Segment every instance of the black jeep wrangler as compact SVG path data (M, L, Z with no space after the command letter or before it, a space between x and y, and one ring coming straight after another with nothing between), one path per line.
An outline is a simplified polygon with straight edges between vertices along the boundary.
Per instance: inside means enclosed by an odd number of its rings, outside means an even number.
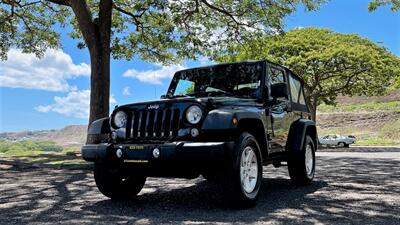
M95 162L94 171L95 183L102 194L113 199L133 197L137 195L143 187L147 177L169 177L196 178L201 174L205 179L215 181L229 200L240 205L249 205L255 203L262 183L263 165L273 164L276 168L287 162L290 177L296 184L308 184L313 180L315 168L315 153L318 141L316 127L310 116L304 95L303 81L290 70L282 66L264 60L236 63L222 64L179 71L175 73L167 93L161 100L130 104L116 107L110 116L93 122L88 129L88 144L82 147L82 155L85 160Z

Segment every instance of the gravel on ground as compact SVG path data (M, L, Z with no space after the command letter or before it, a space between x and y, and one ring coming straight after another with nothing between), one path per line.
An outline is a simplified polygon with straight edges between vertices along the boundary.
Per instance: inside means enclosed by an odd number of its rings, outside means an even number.
M165 224L274 224L400 224L400 151L370 153L366 152L317 152L317 168L315 180L310 186L295 186L290 182L286 167L274 168L270 166L264 167L264 176L258 204L252 208L241 210L228 208L215 193L215 188L200 177L193 180L181 179L149 178L143 190L135 200L113 201L101 195L96 188L91 171L87 170L30 166L0 160L0 224Z

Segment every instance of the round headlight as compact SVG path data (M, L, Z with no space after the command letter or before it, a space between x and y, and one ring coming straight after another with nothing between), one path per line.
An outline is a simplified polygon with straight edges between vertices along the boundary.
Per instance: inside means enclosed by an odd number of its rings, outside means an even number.
M201 119L202 115L202 111L200 107L195 105L193 105L188 108L186 112L186 118L189 123L194 124L198 124Z
M126 126L127 118L127 114L122 111L117 112L114 116L114 121L113 119L114 124L117 128L121 128Z

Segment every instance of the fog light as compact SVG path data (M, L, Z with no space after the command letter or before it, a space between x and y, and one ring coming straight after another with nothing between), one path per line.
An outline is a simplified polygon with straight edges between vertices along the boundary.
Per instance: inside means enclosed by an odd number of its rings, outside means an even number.
M160 150L157 148L156 147L153 151L153 154L154 158L159 158L160 154Z
M112 139L115 140L116 140L118 135L117 136L117 132L113 131L111 134Z
M121 158L123 154L121 149L117 149L116 154L117 158Z
M197 137L199 134L199 130L197 128L193 128L193 130L192 128L190 132L192 137Z
M190 129L186 128L184 129L179 129L178 134L178 136L182 137L190 134Z

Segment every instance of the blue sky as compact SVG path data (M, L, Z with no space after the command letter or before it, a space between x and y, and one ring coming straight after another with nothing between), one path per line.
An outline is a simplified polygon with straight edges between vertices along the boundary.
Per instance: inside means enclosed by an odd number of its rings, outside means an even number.
M8 61L0 62L0 76L6 76L0 84L0 132L10 131L35 130L58 128L73 124L87 124L87 107L89 91L89 58L87 49L81 50L76 48L77 42L62 34L63 49L50 52L43 60L38 60L31 56L25 56L15 49ZM390 11L389 7L379 8L376 12L368 13L367 6L369 1L363 0L333 0L322 6L320 10L315 12L305 12L302 7L294 14L286 18L286 30L301 27L319 27L328 28L341 33L355 33L379 43L400 57L400 12L394 13ZM156 65L136 59L130 61L120 60L111 62L111 80L112 106L157 98L166 91L171 76L174 71L184 67L189 67L211 63L206 60L192 61L185 61L182 66L174 65L168 67ZM11 74L19 74L18 79L12 79ZM62 73L58 72L62 69Z

